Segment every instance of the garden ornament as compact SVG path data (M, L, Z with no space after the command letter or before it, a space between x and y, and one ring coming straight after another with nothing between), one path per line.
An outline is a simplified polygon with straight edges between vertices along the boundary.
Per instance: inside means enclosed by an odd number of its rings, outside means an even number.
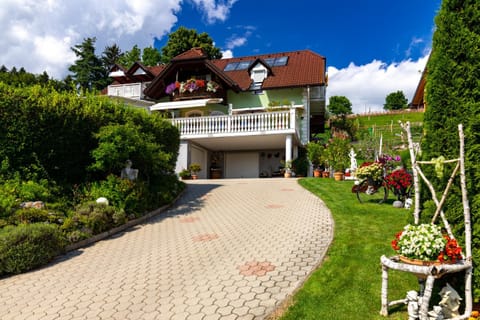
M100 198L96 199L96 203L98 204L102 204L108 206L109 204L109 202L107 198L103 197L98 197Z
M439 294L442 298L439 305L442 309L442 312L445 318L449 319L450 318L454 318L459 316L459 310L460 302L462 299L458 293L451 285L447 283L445 287L443 287Z
M417 291L412 290L407 292L407 295L405 300L407 305L408 305L407 310L408 310L409 320L417 320L419 316L419 305L418 301L419 299Z
M413 199L409 198L408 197L405 201L405 205L404 206L406 209L410 209L413 203Z
M434 310L429 311L428 314L429 320L441 320L445 319L442 312L442 307L438 306L434 306L433 309Z
M138 175L138 169L133 169L131 168L132 164L132 161L127 159L125 168L121 170L121 178L123 179L127 179L133 181L137 179Z

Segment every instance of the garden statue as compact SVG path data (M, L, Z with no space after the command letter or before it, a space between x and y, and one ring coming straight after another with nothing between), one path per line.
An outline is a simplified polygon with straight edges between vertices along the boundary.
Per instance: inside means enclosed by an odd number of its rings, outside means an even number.
M403 206L407 209L410 209L413 204L413 199L409 198L408 197L405 201L405 205Z
M447 283L445 287L443 287L439 294L442 298L438 305L442 308L442 313L444 317L448 319L457 317L460 315L459 310L460 302L462 299L456 290Z
M350 171L353 172L357 169L358 166L356 158L356 153L355 153L353 148L352 148L349 153L350 159Z
M412 290L408 292L405 300L407 305L408 315L409 316L408 320L417 320L419 316L419 299L417 291Z
M428 314L429 320L441 320L445 319L442 312L442 307L438 306L434 306L433 309L434 310L429 311Z
M127 179L133 181L137 179L138 175L138 169L131 169L132 163L131 159L126 161L126 166L121 172L121 178L123 179Z

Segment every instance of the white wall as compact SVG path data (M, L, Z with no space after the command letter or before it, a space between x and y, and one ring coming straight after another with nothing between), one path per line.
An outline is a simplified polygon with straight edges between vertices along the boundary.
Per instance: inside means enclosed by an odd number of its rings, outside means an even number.
M188 142L186 141L181 141L180 144L179 148L179 152L176 164L175 172L177 173L183 170L184 169L188 169Z
M201 167L201 171L197 174L200 179L206 179L209 168L207 166L207 154L206 150L196 146L192 145L190 147L190 164L193 163L199 163Z

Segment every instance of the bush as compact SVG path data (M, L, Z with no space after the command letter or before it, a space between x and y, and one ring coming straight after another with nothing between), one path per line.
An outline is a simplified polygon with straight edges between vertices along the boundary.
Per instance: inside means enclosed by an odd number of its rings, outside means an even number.
M109 175L106 180L92 183L83 189L83 199L89 201L94 201L100 197L104 197L108 199L110 205L114 206L115 208L124 210L127 215L132 215L136 216L142 214L147 210L148 204L148 195L149 191L144 183L140 181L131 181L127 179L121 179L120 177L113 175Z
M19 209L15 211L15 213L11 216L9 220L12 225L17 225L27 223L36 223L41 222L52 223L60 225L62 224L65 217L62 213L53 212L48 210L43 209L29 208L22 208L24 209Z
M7 226L0 231L0 275L9 274L16 274L27 271L39 266L46 264L56 256L64 251L66 241L56 225L40 223L24 224L17 226Z

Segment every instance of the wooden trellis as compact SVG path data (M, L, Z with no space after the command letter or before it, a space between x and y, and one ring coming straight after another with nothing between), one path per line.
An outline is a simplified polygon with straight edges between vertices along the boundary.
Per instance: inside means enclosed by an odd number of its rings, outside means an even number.
M389 257L381 256L382 274L381 308L380 315L388 316L388 307L397 304L406 303L406 299L391 301L388 300L388 273L389 269L412 273L418 277L426 280L423 296L419 305L419 320L428 320L429 305L433 287L435 280L440 278L446 274L455 273L465 271L465 310L463 314L457 317L450 319L468 319L472 310L472 294L471 290L472 270L471 235L471 228L470 209L467 194L465 174L465 167L464 136L462 124L458 125L459 139L459 158L446 160L445 163L456 163L455 167L440 200L437 197L436 192L432 184L427 178L421 169L420 165L431 165L437 163L433 161L417 161L410 129L410 123L408 122L401 126L406 132L410 151L413 173L415 193L415 203L414 216L415 224L419 224L420 208L420 200L419 177L423 180L430 190L436 209L432 222L435 223L439 215L443 224L450 237L454 238L450 227L442 208L455 176L459 173L464 217L465 247L465 253L462 260L454 264L444 264L428 266L420 266L408 264L400 261L398 256Z

